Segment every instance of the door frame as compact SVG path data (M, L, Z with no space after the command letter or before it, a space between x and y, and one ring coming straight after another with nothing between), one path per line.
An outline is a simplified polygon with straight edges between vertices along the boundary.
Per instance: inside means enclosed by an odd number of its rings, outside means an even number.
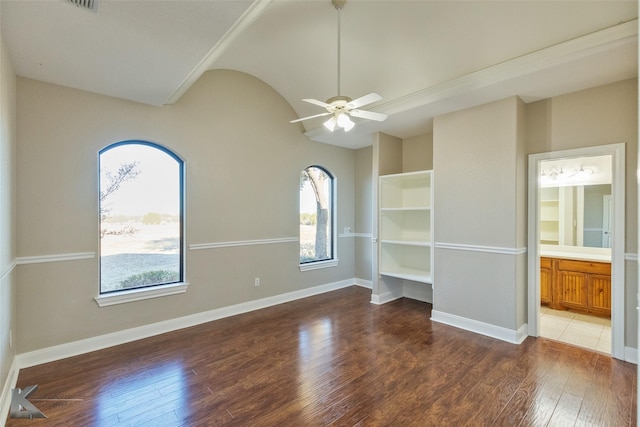
M611 267L612 279L612 301L611 332L612 336L611 355L617 359L625 360L624 334L625 328L624 318L625 308L625 143L620 143L543 153L529 154L528 171L528 302L528 335L539 337L540 297L539 222L539 189L540 163L545 160L564 159L587 156L612 155L612 182L613 212L612 263Z
M612 195L603 195L603 229L601 237L603 241L603 247L610 247L611 245L610 227L611 221L611 215L613 208L611 204L612 200ZM607 233L607 241L608 239L607 245L609 246L604 246L605 244L604 240L605 232Z

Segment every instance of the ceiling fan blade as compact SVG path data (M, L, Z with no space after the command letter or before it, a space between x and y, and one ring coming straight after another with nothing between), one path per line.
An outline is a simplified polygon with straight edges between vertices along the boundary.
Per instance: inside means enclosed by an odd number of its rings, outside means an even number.
M377 121L384 121L388 116L385 114L375 112L359 110L352 110L348 112L351 116L367 119Z
M315 105L317 105L326 108L331 108L333 107L329 104L325 103L325 102L314 99L303 99L301 100Z
M309 119L325 116L332 114L333 113L326 112L324 113L317 114L315 115L309 116L302 118L290 121L290 123L294 123L302 121Z
M350 101L347 105L352 108L355 109L360 107L380 100L383 99L379 94L375 93L370 93L354 100Z

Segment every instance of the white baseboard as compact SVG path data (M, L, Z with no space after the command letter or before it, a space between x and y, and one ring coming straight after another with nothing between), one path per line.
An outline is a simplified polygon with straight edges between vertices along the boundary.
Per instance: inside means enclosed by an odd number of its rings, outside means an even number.
M401 292L400 293L386 292L388 293L380 294L381 295L372 294L371 299L371 303L378 305L380 305L402 298L403 296Z
M12 391L16 386L19 372L19 368L17 363L17 359L18 358L14 357L9 370L7 377L0 394L0 425L6 425L6 418L9 414L12 397Z
M403 295L404 297L427 303L433 303L433 296L432 285L430 284L421 283L409 281L405 281L403 284Z
M16 355L18 369L20 369L90 352L184 328L248 312L347 287L354 285L354 279L345 280L317 286L257 300L251 301L165 321L85 339Z
M372 289L373 285L371 280L368 280L356 278L354 280L354 284L357 286L363 287L368 289Z
M629 347L625 347L624 355L625 361L638 365L638 349Z
M528 326L526 323L517 330L512 330L483 322L443 312L436 310L432 310L432 315L431 320L483 335L498 339L515 344L521 344L527 337Z

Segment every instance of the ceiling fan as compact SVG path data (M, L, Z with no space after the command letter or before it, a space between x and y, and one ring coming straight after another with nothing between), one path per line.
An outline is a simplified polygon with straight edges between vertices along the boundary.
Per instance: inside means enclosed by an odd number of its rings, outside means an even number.
M338 12L338 26L337 85L337 91L338 95L330 98L325 102L314 99L303 99L303 101L325 108L325 112L290 121L294 123L314 118L326 116L332 116L323 124L326 128L333 132L337 126L347 131L351 130L355 125L350 117L356 117L370 120L383 121L387 118L386 114L369 111L361 110L359 108L382 99L380 95L376 93L370 93L354 100L346 96L340 96L340 11L344 6L347 0L330 0Z

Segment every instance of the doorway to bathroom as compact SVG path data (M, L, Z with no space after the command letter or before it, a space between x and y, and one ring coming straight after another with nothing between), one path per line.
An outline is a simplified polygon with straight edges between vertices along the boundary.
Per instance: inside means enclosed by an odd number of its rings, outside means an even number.
M530 155L529 164L529 334L565 342L609 354L619 359L624 359L624 144L611 145Z

